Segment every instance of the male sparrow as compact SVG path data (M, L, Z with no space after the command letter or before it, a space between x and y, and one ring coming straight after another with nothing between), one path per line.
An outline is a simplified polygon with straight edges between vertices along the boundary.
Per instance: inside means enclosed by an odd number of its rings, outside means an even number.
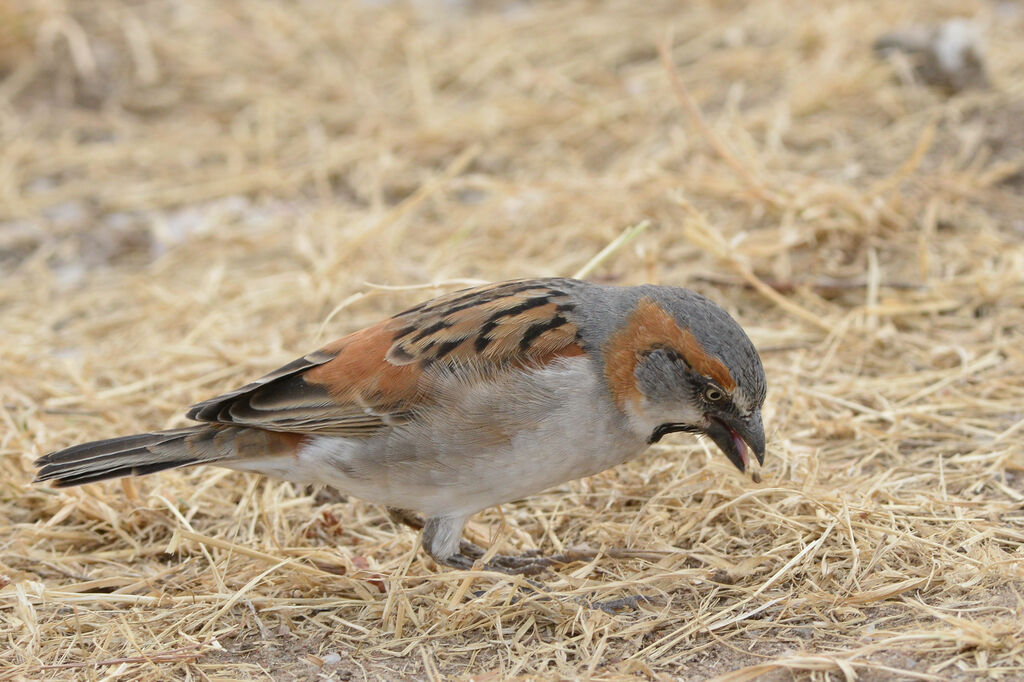
M439 564L468 569L483 552L459 537L471 514L631 460L669 432L685 431L709 436L742 473L748 465L748 448L762 464L766 445L760 412L767 387L760 357L744 331L719 305L689 290L667 286L606 286L576 280L551 278L504 282L459 291L432 299L316 350L243 387L193 406L186 415L201 424L80 444L39 458L38 480L67 486L197 464L210 464L269 475L303 484L324 483L353 496L394 509L396 517L423 528L422 546ZM550 558L496 556L486 567L507 572L533 573L551 563ZM399 510L423 513L425 524Z

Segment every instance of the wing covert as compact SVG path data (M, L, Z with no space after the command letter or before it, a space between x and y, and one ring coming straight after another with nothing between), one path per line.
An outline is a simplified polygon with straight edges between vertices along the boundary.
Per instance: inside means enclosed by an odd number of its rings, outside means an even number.
M196 420L252 426L278 431L359 437L371 436L385 427L405 422L418 408L431 404L437 382L457 380L485 380L502 372L543 365L556 358L583 354L582 343L571 311L576 307L568 290L571 280L520 280L457 291L420 304L379 323L346 336L284 366L243 387L193 406L187 416Z

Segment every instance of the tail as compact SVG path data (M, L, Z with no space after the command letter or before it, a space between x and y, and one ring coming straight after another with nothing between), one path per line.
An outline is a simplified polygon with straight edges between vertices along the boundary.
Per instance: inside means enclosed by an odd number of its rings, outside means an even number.
M132 475L144 475L167 469L208 463L221 462L232 468L243 460L263 459L284 454L294 454L300 438L297 434L273 432L261 429L213 424L206 424L180 429L140 434L80 444L45 455L34 462L39 469L35 482L52 480L57 487L66 487Z

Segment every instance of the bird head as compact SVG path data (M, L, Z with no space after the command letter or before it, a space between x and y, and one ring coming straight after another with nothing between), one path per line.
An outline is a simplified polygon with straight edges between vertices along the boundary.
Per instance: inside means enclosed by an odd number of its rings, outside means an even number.
M766 445L761 413L766 391L764 369L754 346L737 322L715 303L691 291L672 287L647 287L645 294L632 306L619 330L611 335L605 349L606 375L613 396L626 414L632 430L652 444L672 432L688 432L708 436L741 472L747 469L750 451L763 464Z

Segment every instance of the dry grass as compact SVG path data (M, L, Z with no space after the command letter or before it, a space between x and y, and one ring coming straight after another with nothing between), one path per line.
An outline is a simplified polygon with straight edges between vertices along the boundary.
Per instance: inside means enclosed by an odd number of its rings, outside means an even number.
M1024 58L1024 13L1014 2L651 3L421 4L192 0L140 3L3 1L0 36L0 673L3 679L361 679L512 678L937 679L1024 676ZM769 455L760 485L738 475L724 458L687 436L673 437L636 462L477 517L469 535L507 550L644 549L643 558L603 558L551 572L539 594L504 576L439 570L373 505L209 467L61 491L31 485L33 458L69 443L182 424L182 409L434 292L370 286L573 273L628 226L647 219L652 226L593 270L595 280L681 284L706 292L736 314L762 350L769 378ZM972 15L987 27L990 88L951 96L906 81L871 54L871 40L895 26ZM647 594L653 600L611 614L585 604ZM669 29L678 88L657 54Z

